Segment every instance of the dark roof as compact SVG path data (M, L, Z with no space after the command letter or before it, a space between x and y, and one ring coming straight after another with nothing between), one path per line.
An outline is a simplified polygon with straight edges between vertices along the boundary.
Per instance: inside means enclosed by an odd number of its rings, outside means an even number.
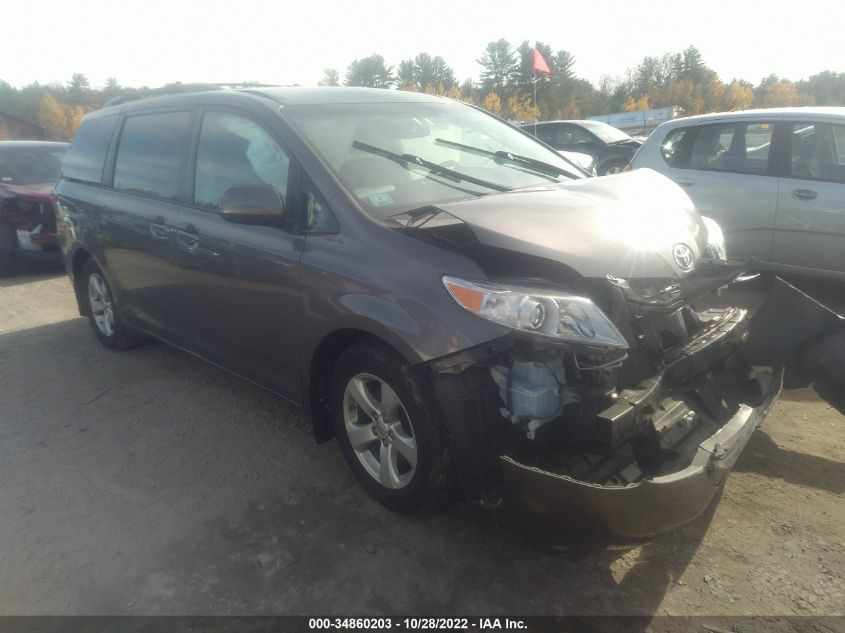
M284 87L282 88L260 88L249 92L262 94L284 105L350 104L355 103L412 102L441 102L444 98L424 93L385 89L348 87Z
M215 103L224 103L246 97L271 100L276 103L288 106L301 105L403 102L444 102L444 98L422 93L386 89L341 87L243 87L222 89L204 85L192 91L189 86L180 86L177 92L169 93L160 88L148 93L139 93L132 98L119 103L106 104L103 109L88 114L97 116L118 111L129 111L153 107L195 103L199 100Z

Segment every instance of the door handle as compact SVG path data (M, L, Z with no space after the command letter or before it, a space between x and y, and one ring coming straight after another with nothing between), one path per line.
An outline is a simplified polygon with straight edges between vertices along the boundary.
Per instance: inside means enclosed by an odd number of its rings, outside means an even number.
M684 178L674 178L673 180L679 185L685 187L689 187L693 185L694 185L694 181L690 179Z
M199 246L199 233L196 227L192 224L187 224L187 225L177 230L177 238L178 242L190 250L196 250Z
M796 189L792 191L793 198L794 197L801 200L814 200L818 195L816 191L808 189Z

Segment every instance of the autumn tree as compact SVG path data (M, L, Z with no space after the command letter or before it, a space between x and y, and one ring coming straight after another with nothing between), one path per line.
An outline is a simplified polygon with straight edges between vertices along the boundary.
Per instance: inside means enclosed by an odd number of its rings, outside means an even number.
M507 112L510 118L520 121L535 121L539 119L540 114L540 110L529 95L514 94L509 97L507 101Z
M750 83L739 80L733 80L731 83L726 85L722 94L721 102L719 109L725 111L735 111L748 109L752 107L754 100L754 93L753 88Z
M501 116L502 114L502 105L501 100L496 92L489 92L484 98L482 102L481 107L493 114Z
M634 112L647 110L650 108L648 96L643 96L637 99L630 95L623 105L623 111L628 112Z
M808 105L813 105L814 101L812 95L802 94L798 89L798 84L784 80L781 81L765 82L758 89L756 97L757 106L765 108L774 107L784 107Z
M46 137L50 140L67 140L69 137L68 132L68 118L63 108L53 96L49 93L44 93L37 112L37 123L44 131Z
M378 54L374 54L359 60L354 60L348 67L345 80L345 85L350 86L355 86L379 88L388 88L394 83L393 70L392 66L387 66L384 57Z
M67 117L67 122L66 133L68 138L71 138L79 127L85 115L85 112L81 106L74 106Z

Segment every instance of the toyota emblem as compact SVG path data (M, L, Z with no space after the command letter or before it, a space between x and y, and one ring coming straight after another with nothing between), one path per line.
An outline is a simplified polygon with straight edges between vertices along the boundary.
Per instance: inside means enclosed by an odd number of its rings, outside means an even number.
M679 243L674 246L672 251L675 262L682 271L688 271L693 268L694 260L694 255L692 250L685 244Z

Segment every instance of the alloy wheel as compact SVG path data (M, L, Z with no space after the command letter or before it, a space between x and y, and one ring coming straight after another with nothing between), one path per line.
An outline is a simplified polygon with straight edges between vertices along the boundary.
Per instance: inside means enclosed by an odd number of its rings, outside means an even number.
M88 292L89 304L95 323L102 334L107 337L111 337L115 330L114 320L114 309L109 290L105 281L101 275L97 273L93 273L89 276L88 283Z
M401 489L409 484L416 470L418 454L416 439L409 417L399 397L385 381L371 374L359 373L349 380L344 391L343 402L344 426L351 445L358 459L368 474L387 489Z

